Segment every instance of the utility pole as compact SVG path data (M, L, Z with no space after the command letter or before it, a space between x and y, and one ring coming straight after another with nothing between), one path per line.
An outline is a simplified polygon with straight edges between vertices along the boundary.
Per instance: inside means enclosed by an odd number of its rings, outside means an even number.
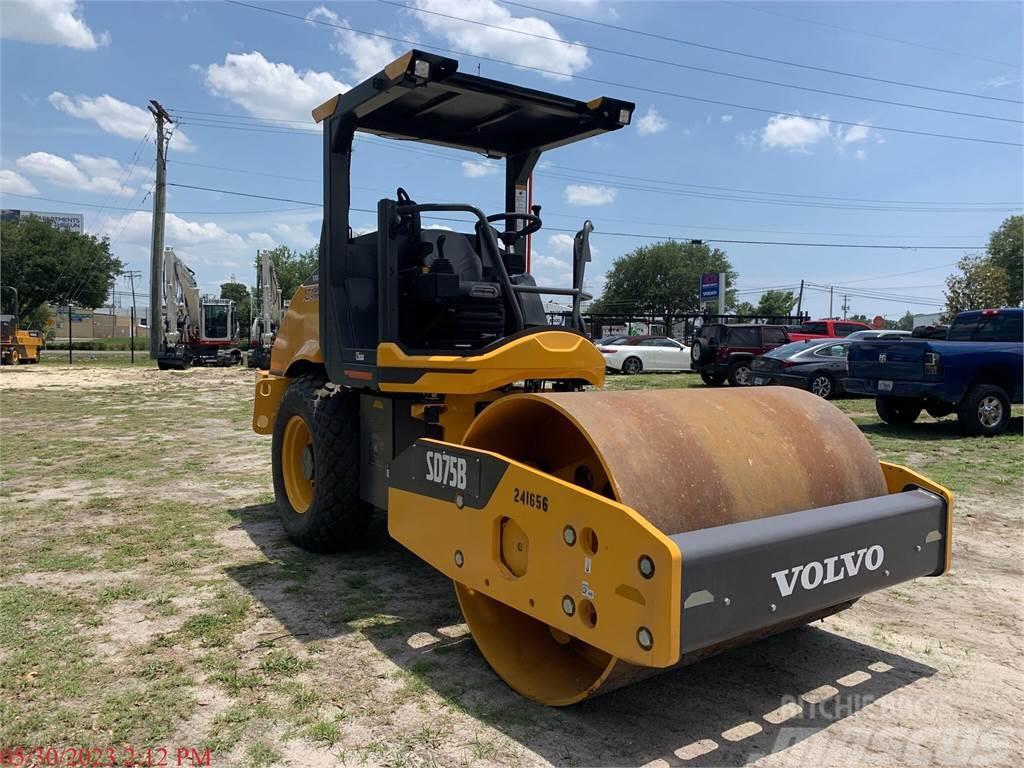
M797 309L797 316L802 319L802 301L804 290L804 280L802 279L800 283L800 287L799 291Z
M149 110L153 116L156 124L156 178L153 201L152 235L150 273L150 304L148 325L149 329L149 345L150 357L154 359L158 356L161 334L157 330L162 326L161 315L162 283L166 194L166 124L174 122L169 114L156 100L150 100Z
M136 313L136 297L134 285L134 279L137 277L141 278L141 271L131 270L124 273L130 279L132 299L130 334L131 363L134 364L135 342L136 324L137 320Z
M843 313L843 320L847 319L847 314L849 307L848 296L844 294L843 299L842 307Z
M833 319L833 304L834 286L830 286L829 313L829 319Z

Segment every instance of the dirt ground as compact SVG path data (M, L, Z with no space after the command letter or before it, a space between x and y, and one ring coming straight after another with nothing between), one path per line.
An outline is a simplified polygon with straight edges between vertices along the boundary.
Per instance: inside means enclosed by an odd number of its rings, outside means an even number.
M116 750L166 749L168 766L210 748L212 766L454 765L735 766L1018 766L1024 764L1022 629L1023 447L1019 416L1010 435L992 440L960 438L949 421L924 423L917 432L880 429L869 401L840 401L880 454L934 475L957 491L953 570L942 578L922 579L867 596L845 613L565 709L547 709L514 695L488 668L462 623L450 582L387 538L383 519L376 520L369 548L341 556L312 556L288 544L275 517L268 440L251 432L252 373L237 368L163 372L148 368L46 365L0 370L0 518L4 548L0 577L0 747L84 746ZM631 386L692 386L693 376L663 376L625 383Z

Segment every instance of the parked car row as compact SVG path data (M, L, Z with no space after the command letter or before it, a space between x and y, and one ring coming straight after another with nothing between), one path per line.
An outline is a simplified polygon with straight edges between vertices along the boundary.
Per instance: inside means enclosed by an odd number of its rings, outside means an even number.
M844 392L875 397L878 416L892 426L912 424L924 410L937 419L955 413L964 432L975 435L995 435L1009 428L1012 405L1024 401L1024 308L1007 308L961 312L942 335L935 326L908 331L871 329L858 322L820 321L790 329L776 325L708 323L699 328L690 347L671 338L654 336L612 336L595 341L610 370L632 375L645 371L696 371L707 386L784 385L804 389L828 400Z
M751 363L756 357L776 347L798 340L816 341L847 336L870 338L880 338L909 332L873 330L860 321L814 321L790 328L778 325L743 324L731 325L715 323L702 326L695 336L692 347L669 337L648 335L644 336L612 335L597 339L594 343L605 356L608 371L633 375L646 371L696 371L705 383L716 387L727 381L734 386L752 385Z

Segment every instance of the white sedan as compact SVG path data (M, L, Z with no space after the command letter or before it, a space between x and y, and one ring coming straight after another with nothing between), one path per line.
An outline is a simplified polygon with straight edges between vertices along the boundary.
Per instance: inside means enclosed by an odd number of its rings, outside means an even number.
M646 336L627 338L615 344L602 344L597 347L604 355L607 369L630 375L638 374L642 371L690 371L691 352L689 347L671 338Z

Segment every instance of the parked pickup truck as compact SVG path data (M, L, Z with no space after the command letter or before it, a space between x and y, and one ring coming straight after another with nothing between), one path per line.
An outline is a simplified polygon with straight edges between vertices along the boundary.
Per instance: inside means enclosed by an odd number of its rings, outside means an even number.
M995 435L1006 431L1010 421L1011 404L1022 404L1024 384L1024 310L1015 308L968 311L958 314L949 328L946 340L907 338L894 341L859 341L850 346L846 391L875 396L878 415L886 424L903 425L913 423L924 409L936 419L956 412L962 431L974 435Z
M840 320L826 319L806 322L799 326L793 326L787 327L787 337L792 341L813 340L834 337L845 337L852 333L863 330L871 330L871 326L863 322L851 320Z

